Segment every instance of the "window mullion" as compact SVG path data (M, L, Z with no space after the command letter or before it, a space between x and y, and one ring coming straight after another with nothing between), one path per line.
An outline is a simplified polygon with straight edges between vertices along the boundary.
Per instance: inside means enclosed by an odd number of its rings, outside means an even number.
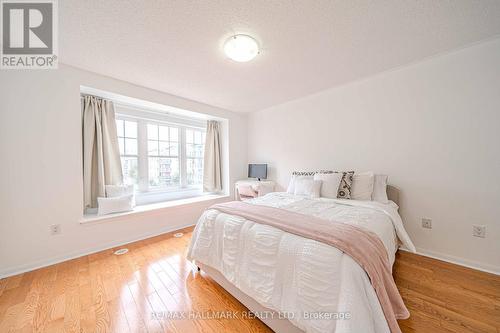
M143 120L139 120L138 123L138 168L139 178L138 182L139 186L139 191L144 192L148 191L149 188L148 183L149 176L148 175L148 158L147 153L148 149L147 132L147 122Z
M181 175L180 180L180 187L182 188L186 188L187 186L187 169L186 148L186 131L185 127L180 127L179 130L180 139L179 142L180 143L179 158L180 171Z

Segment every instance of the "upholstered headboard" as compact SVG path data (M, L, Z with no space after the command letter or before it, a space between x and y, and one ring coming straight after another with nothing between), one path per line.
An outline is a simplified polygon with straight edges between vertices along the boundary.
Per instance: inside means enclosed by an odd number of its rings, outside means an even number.
M388 199L393 201L394 202L399 206L399 189L391 185L387 185L387 193Z

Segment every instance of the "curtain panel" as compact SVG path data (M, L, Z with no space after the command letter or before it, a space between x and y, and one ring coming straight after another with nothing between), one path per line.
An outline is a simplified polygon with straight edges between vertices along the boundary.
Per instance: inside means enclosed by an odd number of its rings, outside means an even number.
M84 208L93 208L97 207L97 197L105 197L105 185L117 185L122 183L122 172L115 117L114 105L112 101L107 100L94 96L82 96L81 102L83 121L83 172L84 194Z
M222 191L222 173L221 152L220 129L220 123L217 121L209 120L207 123L206 140L205 144L203 174L203 192L218 192Z

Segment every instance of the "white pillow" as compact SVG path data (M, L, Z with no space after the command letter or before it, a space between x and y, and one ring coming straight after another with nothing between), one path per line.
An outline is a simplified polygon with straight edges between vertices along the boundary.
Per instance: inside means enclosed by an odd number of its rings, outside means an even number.
M107 198L103 197L97 197L98 205L98 215L104 215L114 213L129 211L133 209L133 200L134 194L123 195L125 196Z
M364 172L362 173L354 173L353 180L351 188L351 199L356 200L363 200L372 201L372 195L374 187L374 172Z
M106 193L106 197L119 197L124 195L133 194L134 192L134 185L106 185L105 188Z
M388 176L386 175L375 175L374 182L374 187L372 196L372 200L375 201L386 204L390 202L389 201L387 195L387 184Z
M320 196L322 197L335 199L337 197L339 186L341 182L343 175L342 173L319 173L315 174L313 179L322 181L321 185Z
M313 179L313 176L292 175L287 189L287 193L289 193L294 194L295 190L295 185L297 180L302 179Z
M302 178L297 177L296 182L295 180L294 193L296 195L303 195L308 196L312 198L316 198L320 197L320 193L322 182L321 180L314 180L312 177Z
M135 188L134 185L105 185L106 194L106 198L119 197L132 194L133 195L132 202L132 207L135 207L136 204L134 192Z

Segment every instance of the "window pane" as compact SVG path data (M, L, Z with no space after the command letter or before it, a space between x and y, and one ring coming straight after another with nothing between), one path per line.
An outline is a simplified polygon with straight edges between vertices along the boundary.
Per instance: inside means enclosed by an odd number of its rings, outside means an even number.
M159 141L159 155L164 156L169 156L169 146L170 146L168 142Z
M177 142L179 141L178 134L178 129L176 128L171 127L170 130L170 141Z
M137 123L132 121L125 121L125 137L133 138L137 138Z
M205 144L206 138L206 133L204 132L202 132L202 144Z
M129 185L133 184L137 185L138 181L138 164L137 157L121 157L122 169L123 175L123 179L124 183Z
M148 155L158 155L158 141L156 141L148 140Z
M137 139L130 139L126 138L125 141L125 155L137 155Z
M186 144L186 156L189 157L194 157L194 145L192 144Z
M179 163L178 159L174 158L169 158L149 157L149 185L153 187L170 187L179 186Z
M202 184L203 172L203 161L200 159L187 159L187 184L190 185L200 185Z
M193 184L194 172L195 168L194 167L194 160L192 159L187 159L186 163L187 165L187 183L188 185L192 185Z
M203 181L203 159L197 159L196 162L196 168L197 172L196 177L196 184L200 184L201 185Z
M201 145L195 145L195 156L198 157L203 157L204 153L204 146L200 144Z
M201 132L199 131L195 131L194 134L194 142L197 144L201 144L202 142L201 136Z
M122 137L124 136L124 132L123 125L124 121L122 120L116 120L117 134L118 137Z
M124 139L122 138L118 138L119 147L120 155L124 155Z
M178 156L178 143L171 143L170 146L170 156Z
M168 127L166 126L159 126L159 140L167 141L169 140Z
M197 159L196 162L196 180L195 184L202 185L203 181L203 159Z
M157 125L149 124L147 126L148 139L151 140L157 140L158 138L158 127Z
M159 186L159 162L158 158L156 158L150 157L148 161L149 170L148 174L149 178L149 185L154 187Z
M187 129L186 132L186 143L193 143L194 141L194 135L192 130Z

